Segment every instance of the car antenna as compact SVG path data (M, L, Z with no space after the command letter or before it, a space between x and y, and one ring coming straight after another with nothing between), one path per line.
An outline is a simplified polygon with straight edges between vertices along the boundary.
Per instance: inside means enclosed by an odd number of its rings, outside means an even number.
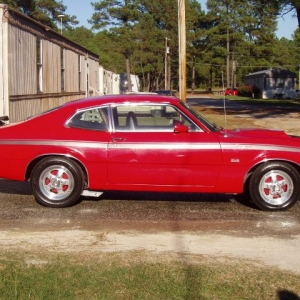
M223 70L222 72L222 78L223 94L223 101L224 117L224 124L225 136L227 136L226 131L227 125L227 121L226 106L225 90L224 83L224 79Z

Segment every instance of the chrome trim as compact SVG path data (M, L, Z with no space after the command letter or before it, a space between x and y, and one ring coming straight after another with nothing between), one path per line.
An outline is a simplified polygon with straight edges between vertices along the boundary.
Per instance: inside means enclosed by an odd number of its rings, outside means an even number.
M109 145L109 147L112 147L122 149L127 149L127 148L135 150L138 149L157 149L176 150L221 150L220 144L216 143L212 144L213 143L171 143L173 142L167 143L153 143L132 143L120 142L116 142L114 143Z
M226 143L190 143L184 142L180 143L166 142L149 142L151 143L143 142L136 142L131 143L123 142L108 142L86 141L71 141L63 140L65 141L49 140L23 140L0 140L0 145L28 145L51 146L79 147L91 148L106 149L111 146L124 149L128 148L135 149L168 149L172 150L179 149L193 150L197 149L202 150L236 150L247 151L251 150L262 151L278 151L295 152L300 153L300 147L286 146L267 145L248 144Z
M245 143L245 144L238 143L240 144L234 143L221 143L221 148L224 150L258 150L263 151L261 150L270 151L279 151L296 152L300 152L300 147L298 148L299 147L280 146L272 145L264 144L266 145L249 144Z
M76 147L97 148L106 149L108 143L95 142L75 141L64 141L44 140L0 140L0 145L29 145L50 146L57 146Z
M100 191L95 191L83 190L81 194L82 196L93 197L98 197L102 195L104 193Z

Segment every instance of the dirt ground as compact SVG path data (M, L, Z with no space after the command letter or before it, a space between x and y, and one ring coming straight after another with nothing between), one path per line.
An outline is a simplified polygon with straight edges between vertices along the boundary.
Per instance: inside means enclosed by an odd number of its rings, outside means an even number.
M273 106L251 105L243 105L239 103L235 103L225 104L225 108L224 108L222 99L215 100L211 99L209 95L205 95L201 97L208 97L203 99L210 99L203 102L198 98L195 106L194 107L202 114L220 126L225 128L232 129L244 127L247 128L264 128L278 130L283 130L292 135L300 135L300 106L286 107L283 108L279 105Z
M0 250L9 251L23 251L26 253L31 253L30 258L32 260L34 252L39 254L47 252L50 254L62 253L71 255L96 257L102 253L122 253L131 251L134 257L143 253L149 257L157 258L166 255L172 258L182 259L196 262L204 258L232 262L238 260L242 260L248 263L252 263L260 267L266 266L273 267L300 274L299 250L300 246L300 235L295 236L291 239L281 239L274 237L237 237L225 232L217 233L190 232L186 231L180 232L169 232L143 233L137 228L136 230L116 232L104 232L100 230L92 230L88 231L75 229L67 230L45 231L36 231L32 232L24 230L20 231L0 231L1 246Z

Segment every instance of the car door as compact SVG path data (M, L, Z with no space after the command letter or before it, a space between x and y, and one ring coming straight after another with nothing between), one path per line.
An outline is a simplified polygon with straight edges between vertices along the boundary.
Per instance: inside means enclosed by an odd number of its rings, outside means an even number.
M67 123L68 131L68 139L71 140L74 146L72 155L78 158L86 168L88 184L90 189L105 189L107 184L107 150L111 135L110 130L109 112L107 104L104 106L89 108L77 111L70 119Z
M116 189L128 188L156 190L211 191L216 184L222 160L220 145L215 134L204 132L177 109L169 105L148 105L126 105L114 107L115 128L108 146L108 183L111 188ZM181 129L190 129L189 131L181 130L173 132L178 123ZM183 122L188 127L182 127Z

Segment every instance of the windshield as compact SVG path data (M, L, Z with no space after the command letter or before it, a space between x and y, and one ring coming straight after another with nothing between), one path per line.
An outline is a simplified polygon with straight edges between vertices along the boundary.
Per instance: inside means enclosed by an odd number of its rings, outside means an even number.
M220 131L221 129L220 127L215 124L210 123L208 120L207 120L195 110L187 104L183 102L181 102L179 103L183 106L194 116L210 130L213 131Z

